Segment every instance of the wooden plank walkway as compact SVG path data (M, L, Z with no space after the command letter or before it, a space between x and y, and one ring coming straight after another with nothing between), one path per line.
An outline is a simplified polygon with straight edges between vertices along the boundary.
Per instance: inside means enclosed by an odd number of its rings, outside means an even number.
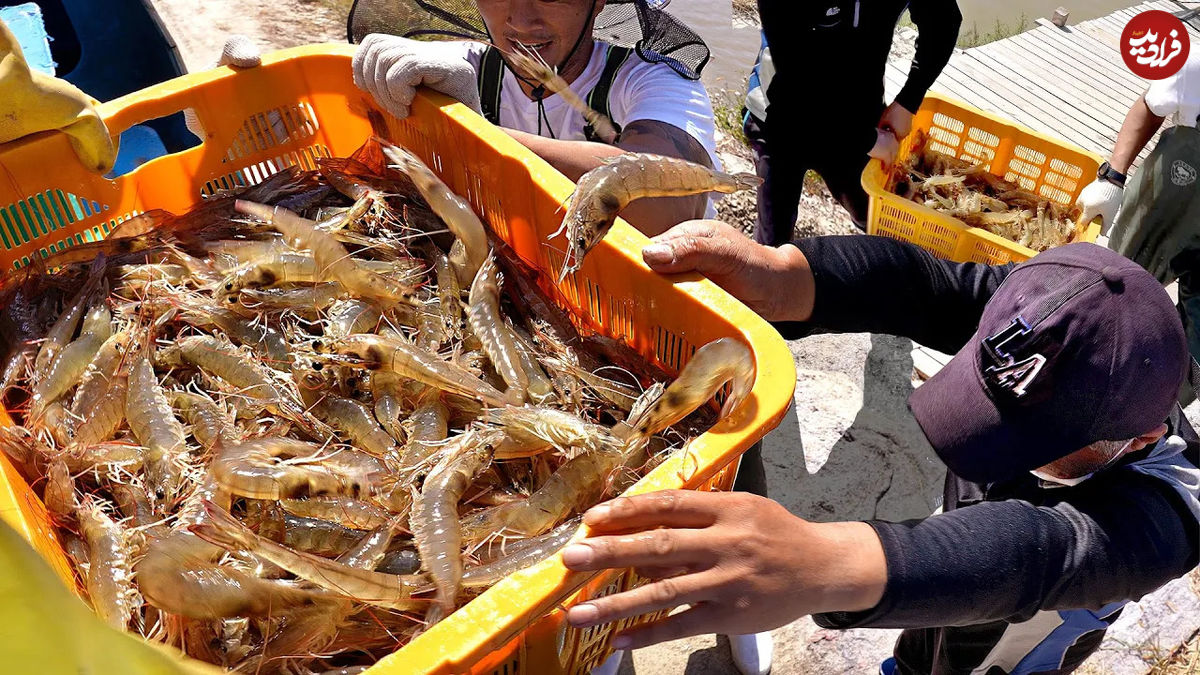
M1034 28L1018 35L970 49L956 51L932 89L1008 119L1107 157L1129 109L1149 84L1128 70L1118 50L1121 31L1132 15L1153 9L1175 13L1200 6L1200 2L1175 3L1168 0L1150 0L1104 16L1059 29L1046 19L1038 19ZM900 90L907 77L909 63L889 63L885 76L888 100ZM1199 21L1187 24L1195 47L1200 46ZM1135 169L1155 145L1153 140L1135 163Z

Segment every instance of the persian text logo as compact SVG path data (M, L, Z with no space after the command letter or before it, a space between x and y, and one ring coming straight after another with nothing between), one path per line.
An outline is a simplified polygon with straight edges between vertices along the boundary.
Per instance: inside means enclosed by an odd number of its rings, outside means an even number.
M1190 47L1190 39L1186 26L1180 19L1165 11L1154 10L1141 13L1132 18L1123 30L1120 46L1122 56L1127 66L1138 76L1150 80L1164 79L1178 73L1188 58Z

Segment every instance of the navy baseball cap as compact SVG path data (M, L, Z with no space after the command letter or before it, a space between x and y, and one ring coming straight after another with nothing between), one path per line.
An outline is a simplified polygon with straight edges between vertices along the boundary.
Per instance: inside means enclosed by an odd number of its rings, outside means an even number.
M1021 475L1101 440L1127 440L1152 431L1170 415L1190 364L1182 322L1164 287L1144 269L1118 254L1095 244L1078 243L1051 249L1014 268L985 306L976 333L942 370L911 394L908 405L940 458L956 475L974 482L997 482Z

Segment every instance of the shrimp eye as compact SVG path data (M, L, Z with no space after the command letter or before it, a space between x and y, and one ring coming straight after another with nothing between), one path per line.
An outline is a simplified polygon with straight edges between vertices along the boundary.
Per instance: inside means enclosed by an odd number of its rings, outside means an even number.
M236 304L240 301L239 300L238 296L230 296L227 298L227 302L232 305Z
M587 248L587 240L583 237L578 238L576 243L579 248Z
M319 362L313 362L312 367L314 371L319 371L323 370L324 366L323 363Z
M357 377L351 377L346 379L346 385L353 388L357 386L359 381Z
M234 286L232 282L227 282L224 286L225 290L228 291L232 291Z

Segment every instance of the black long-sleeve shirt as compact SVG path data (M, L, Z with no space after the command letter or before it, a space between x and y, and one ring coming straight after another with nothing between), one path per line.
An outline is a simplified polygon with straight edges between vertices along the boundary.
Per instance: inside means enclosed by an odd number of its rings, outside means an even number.
M874 129L882 108L885 68L897 21L907 6L919 32L915 56L906 83L894 101L915 113L928 90L948 62L956 43L962 18L956 0L758 0L759 13L776 72L768 88L768 119L774 124L792 126L797 134L810 135L810 141L834 140L844 152L869 151L875 141Z
M992 621L1022 621L1045 609L1097 609L1115 601L1135 600L1195 567L1199 560L1196 484L1200 476L1200 442L1178 409L1168 422L1168 435L1180 437L1187 448L1166 459L1177 479L1144 470L1153 447L1134 454L1076 487L1045 488L1032 474L1006 483L979 485L948 475L943 514L905 523L870 522L883 543L888 567L887 589L880 603L868 612L823 614L814 618L825 627L925 627L977 625ZM961 264L937 259L915 246L881 237L819 237L796 242L811 264L816 284L816 301L810 322L777 325L789 339L820 331L885 333L903 336L948 353L957 352L973 334L986 303L1013 267Z

